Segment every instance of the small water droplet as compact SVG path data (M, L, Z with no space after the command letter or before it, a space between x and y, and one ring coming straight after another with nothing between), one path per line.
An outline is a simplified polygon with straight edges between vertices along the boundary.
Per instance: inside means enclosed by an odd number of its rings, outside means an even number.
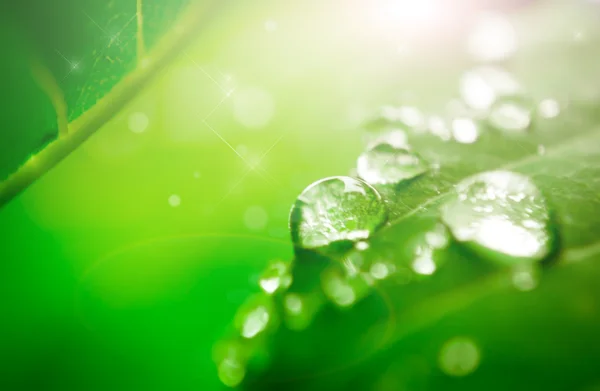
M381 129L375 130L370 131L365 134L365 141L367 150L371 149L381 144L385 143L397 148L411 149L409 147L408 137L405 131L399 128L395 127L390 127L388 126Z
M375 185L379 185L396 184L423 174L428 170L427 166L418 155L412 153L405 149L395 148L388 144L380 144L360 155L357 164L357 172L360 177L368 183Z
M290 268L290 263L279 260L275 260L270 263L259 279L259 284L263 291L268 294L272 294L289 288L292 282L292 276Z
M373 232L385 223L387 216L387 211L379 193L367 183L353 178L340 176L323 179L312 184L303 191L292 208L290 215L290 229L293 241L296 246L303 248L316 248L326 246L339 241L355 241L367 239Z
M458 241L467 243L485 256L501 263L510 264L539 261L548 256L552 248L553 237L549 228L550 223L549 210L544 197L534 183L527 176L507 171L493 171L476 175L464 180L456 187L457 197L442 208L442 219Z
M241 306L235 317L235 323L242 337L249 339L253 338L265 331L269 325L274 322L274 311L273 304L269 296L256 295Z
M557 100L551 99L544 99L539 103L538 108L539 115L545 118L549 119L557 117L560 113L561 107L560 109L560 105Z
M453 137L457 142L465 144L471 144L477 141L479 137L479 129L477 125L473 119L469 118L455 118L452 123L452 133Z
M533 109L527 103L526 99L516 97L506 98L508 97L499 99L493 106L487 122L496 129L512 132L521 132L527 130L530 126L532 122Z
M360 241L355 244L355 248L359 251L363 251L368 249L369 247L369 243L365 241Z
M338 306L343 308L352 306L354 304L368 293L370 288L369 284L361 274L347 275L342 272L337 268L331 268L323 273L321 280L323 291L329 300Z
M522 90L521 85L515 80L511 74L499 68L487 66L474 69L467 72L463 75L460 81L460 92L463 99L466 104L473 109L486 111L489 110L499 97L503 96L518 95Z
M439 367L446 375L459 377L468 375L474 372L480 364L480 352L478 347L472 339L465 337L454 337L446 342L442 347L439 354Z
M424 114L417 108L413 106L394 106L388 105L382 107L379 111L379 113L371 123L371 125L392 124L417 131L422 130L426 123Z
M287 327L292 330L302 330L309 326L322 305L322 299L318 294L311 294L289 293L285 295L284 302L284 320Z
M217 365L218 377L223 384L229 387L235 387L242 382L246 374L246 367L247 353L242 345L237 341L220 341L214 346L213 358Z
M371 276L377 280L381 280L385 279L390 275L392 271L390 267L386 263L382 262L376 262L371 265L370 272Z
M181 197L175 193L168 198L168 202L170 206L175 207L179 207L181 204Z
M428 120L428 128L430 133L438 137L444 141L448 141L452 138L452 133L449 127L444 119L440 116L430 116Z
M515 288L521 291L530 291L536 288L539 282L539 272L538 268L531 265L520 265L515 267L512 273L512 282Z

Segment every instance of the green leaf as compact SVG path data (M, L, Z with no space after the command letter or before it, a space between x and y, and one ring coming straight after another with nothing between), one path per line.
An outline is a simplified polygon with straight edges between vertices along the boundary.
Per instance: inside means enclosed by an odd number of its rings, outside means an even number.
M529 176L548 200L557 235L557 252L541 266L539 286L531 291L521 291L512 271L487 261L460 244L454 242L442 252L439 268L432 276L412 277L409 281L385 280L348 310L325 303L312 324L300 332L282 327L265 342L270 349L272 365L268 371L256 370L247 376L245 389L345 390L450 389L491 389L522 388L524 379L534 379L542 389L564 389L593 384L597 379L594 363L584 357L600 357L600 347L596 333L600 318L600 290L595 282L600 274L600 135L598 106L573 100L559 117L552 119L536 118L533 128L523 134L510 134L484 126L479 140L473 144L444 141L432 135L414 135L409 142L416 153L439 168L399 186L378 186L391 214L390 224L371 237L369 248L360 255L369 262L380 259L406 269L414 259L415 242L439 220L440 207L453 196L454 187L462 180L475 174L493 170L509 170ZM482 366L466 378L454 381L444 376L437 363L439 351L447 340L464 334L475 339L482 350ZM294 282L289 291L295 295L322 291L319 280L328 274L322 270L339 268L348 254L327 258L312 252L298 250L294 263ZM545 87L532 83L532 95L542 95Z
M70 0L63 0L56 2L32 1L11 4L4 14L6 20L0 32L0 44L5 48L7 60L1 76L15 96L3 105L8 115L2 119L3 132L1 142L12 146L9 153L2 156L0 169L0 206L7 202L68 155L142 91L146 84L177 56L202 29L206 28L211 17L224 6L224 2L180 0L166 4L144 0L78 2ZM46 16L56 15L55 19Z

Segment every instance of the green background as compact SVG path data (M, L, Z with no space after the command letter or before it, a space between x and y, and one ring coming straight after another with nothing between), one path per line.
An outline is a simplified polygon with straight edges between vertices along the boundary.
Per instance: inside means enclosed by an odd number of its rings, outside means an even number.
M412 34L365 22L364 14L376 1L302 1L298 2L225 1L191 46L178 57L129 104L76 151L0 211L0 390L183 390L220 388L211 356L212 344L229 329L235 310L257 287L257 273L273 258L292 259L293 251L287 226L289 207L305 186L323 177L349 174L363 146L360 122L382 104L405 102L435 113L457 94L457 77L472 64L464 54L462 21L480 4L464 1L450 6L461 15L455 24L431 34ZM463 390L500 389L594 389L600 385L599 269L589 266L552 275L557 281L525 298L513 291L458 312L412 335L403 345L377 352L373 358L353 357L359 365L284 386L299 389ZM2 42L5 53L1 78L4 88L0 147L1 177L6 177L55 134L56 124L52 107L26 69L30 51L52 71L66 95L70 119L75 119L135 67L135 1L71 1L54 2L28 1L5 5ZM523 80L537 99L553 96L563 102L572 100L585 107L587 117L578 126L593 127L595 119L591 101L598 96L600 10L581 2L541 2L507 9L520 33L520 53L506 65ZM437 352L445 340L456 335L473 335L482 348L482 364L476 373L463 379L446 378L436 367ZM152 0L144 3L146 45L150 48L173 24L185 1ZM250 106L250 116L270 107L273 113L263 126L249 129L236 114L236 103L243 106L245 94L259 89L268 95L267 105ZM346 313L337 322L349 344L361 333L359 321ZM144 112L150 123L141 135L128 130L130 114ZM268 216L265 225L246 213L258 206ZM574 43L573 31L585 30L586 40ZM180 195L181 206L168 205L172 194ZM285 387L265 381L258 389ZM581 197L598 198L593 187ZM597 238L595 222L587 233Z

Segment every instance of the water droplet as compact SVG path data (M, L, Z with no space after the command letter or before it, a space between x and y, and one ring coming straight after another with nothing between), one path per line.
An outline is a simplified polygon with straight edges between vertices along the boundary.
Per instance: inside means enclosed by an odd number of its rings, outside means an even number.
M251 206L245 211L244 216L244 222L247 227L252 230L261 230L265 228L268 222L268 215L264 208L260 206Z
M375 279L380 280L386 279L393 271L392 265L389 265L384 262L376 262L371 265L370 272L371 276Z
M557 100L551 99L544 99L539 103L538 110L539 114L544 118L550 119L557 117L560 113L560 105Z
M218 374L219 378L224 385L228 387L235 387L239 385L243 380L245 376L246 372L244 364L234 359L230 358L226 358L218 364Z
M468 39L468 52L476 59L482 61L498 61L507 59L515 53L518 43L516 31L511 23L504 15L493 13L483 13L477 19L474 27Z
M380 130L375 130L367 132L365 136L366 145L368 150L373 148L380 144L386 143L396 148L410 149L409 146L408 137L405 131L399 128L395 127L391 127L387 126Z
M270 294L289 288L292 282L292 276L290 268L290 263L279 260L275 260L270 263L259 279L259 284L265 293Z
M512 273L512 282L515 288L521 291L530 291L536 288L539 282L539 269L532 265L520 265L515 267Z
M290 329L295 330L302 330L309 326L322 305L322 298L316 294L287 293L284 299L284 318L286 326Z
M243 346L237 341L222 341L215 345L214 355L214 359L217 364L218 376L223 384L229 387L236 387L242 382L246 374L246 364L247 354L244 350Z
M479 137L479 129L477 125L473 119L469 118L455 118L452 123L452 133L453 137L457 142L465 144L471 144L477 141Z
M379 113L373 121L371 121L371 125L394 124L409 129L418 130L422 130L426 123L425 117L419 109L413 106L395 106L387 105L389 106L384 106L380 109Z
M175 207L179 207L181 204L181 199L179 195L175 194L173 194L168 198L168 202L170 206Z
M431 116L428 120L428 128L430 133L438 137L444 141L448 141L451 139L452 135L451 131L443 117L437 116Z
M553 239L549 227L549 211L544 197L534 183L527 176L507 171L493 171L476 175L466 179L456 186L457 197L442 208L442 218L458 241L467 243L487 257L504 264L511 264L540 261L550 253Z
M439 354L439 367L446 375L459 377L468 375L474 372L479 365L480 359L480 352L478 347L472 339L465 337L455 337L446 342L442 347Z
M322 274L322 287L326 297L332 302L338 306L343 308L350 307L365 296L370 291L370 284L365 280L363 276L357 273L351 276L344 273L337 268L330 268Z
M355 248L359 251L363 251L368 249L369 247L369 243L365 241L360 241L355 244Z
M143 133L147 128L149 124L149 120L146 114L141 112L135 112L130 115L128 119L128 126L130 130L135 133Z
M433 249L426 247L418 247L416 253L416 257L411 265L413 270L415 273L428 276L433 274L436 271L437 267L433 259Z
M395 148L388 144L380 144L360 155L357 164L357 172L360 177L370 184L375 185L397 184L404 180L411 179L419 175L423 174L428 170L427 166L420 157L405 149Z
M533 109L528 105L525 99L519 98L502 98L495 103L489 116L488 121L493 128L506 131L519 132L527 130L531 126Z
M242 337L249 339L253 338L262 333L274 322L274 311L273 304L270 297L268 296L257 295L245 303L239 310L235 317L235 323Z
M522 90L522 88L512 75L499 68L491 67L480 67L465 73L460 80L460 92L463 99L466 104L473 109L486 111L490 109L497 99L502 96L518 95Z
M293 241L298 246L302 248L316 248L326 246L334 242L343 241L355 241L367 239L373 232L385 223L387 216L386 208L377 190L361 180L342 176L323 179L312 184L303 191L292 208L290 215L290 229Z

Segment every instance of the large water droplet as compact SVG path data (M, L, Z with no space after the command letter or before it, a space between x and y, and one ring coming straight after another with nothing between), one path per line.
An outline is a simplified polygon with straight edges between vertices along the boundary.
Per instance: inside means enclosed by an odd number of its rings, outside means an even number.
M420 157L405 149L396 148L388 144L380 144L360 155L357 162L357 172L360 177L367 182L373 185L383 185L400 183L401 181L413 178L426 172L428 168Z
M518 264L524 261L533 262L543 260L551 252L553 239L550 228L550 215L546 200L533 182L527 176L507 171L493 171L476 175L462 181L456 188L458 196L442 208L442 218L458 241L467 243L484 256L505 264Z
M491 126L497 129L510 132L521 132L526 130L531 126L533 113L533 107L529 104L528 100L522 97L508 97L499 99L493 106L488 121Z
M290 228L293 241L300 248L316 248L326 246L334 242L343 241L356 241L368 238L373 232L385 223L387 216L387 211L379 193L367 183L353 178L340 176L323 179L314 183L303 191L292 208L290 216Z
M470 338L464 337L455 337L446 342L441 348L439 356L439 365L441 370L446 374L450 376L455 376L459 377L468 375L475 371L479 365L480 359L480 354L479 349L475 343Z

